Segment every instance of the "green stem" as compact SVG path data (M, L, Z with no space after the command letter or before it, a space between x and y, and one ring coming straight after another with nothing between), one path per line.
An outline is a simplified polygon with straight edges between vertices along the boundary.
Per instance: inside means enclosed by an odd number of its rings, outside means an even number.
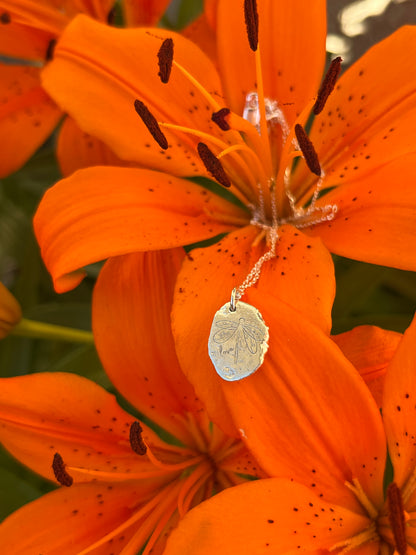
M23 318L12 330L11 334L20 336L37 338L42 339L49 339L73 342L78 343L84 343L93 344L94 342L92 332L88 331L80 330L62 326L35 321Z

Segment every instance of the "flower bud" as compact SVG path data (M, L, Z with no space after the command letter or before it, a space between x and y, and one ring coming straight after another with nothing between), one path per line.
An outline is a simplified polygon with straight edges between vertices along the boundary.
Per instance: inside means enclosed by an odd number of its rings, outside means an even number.
M2 339L8 335L11 330L20 320L22 315L20 306L16 299L2 283L0 283L0 339Z

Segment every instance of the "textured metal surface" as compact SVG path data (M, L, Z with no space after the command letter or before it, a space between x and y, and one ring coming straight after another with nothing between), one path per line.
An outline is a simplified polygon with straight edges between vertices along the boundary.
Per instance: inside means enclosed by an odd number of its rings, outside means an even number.
M231 381L239 380L252 374L261 366L268 348L268 342L269 336L268 329L260 313L255 307L241 301L236 304L235 311L230 310L230 302L224 305L215 313L208 342L209 355L217 372L224 380Z

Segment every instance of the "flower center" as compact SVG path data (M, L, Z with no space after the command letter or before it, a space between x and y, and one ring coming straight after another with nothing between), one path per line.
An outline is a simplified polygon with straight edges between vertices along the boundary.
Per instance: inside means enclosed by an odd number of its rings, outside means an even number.
M275 256L275 243L280 225L290 224L298 228L306 228L335 218L337 205L323 203L324 192L323 187L325 172L319 161L319 157L304 128L312 112L316 117L321 112L335 85L340 69L341 57L332 61L316 97L308 102L290 125L286 118L284 108L277 100L265 97L260 50L257 5L256 0L244 0L244 12L248 42L255 58L255 72L256 90L247 94L242 116L220 104L218 93L212 93L175 59L173 39L169 38L162 41L158 54L159 76L163 84L168 84L180 75L188 80L194 98L199 95L212 115L211 119L217 126L209 125L203 129L188 127L173 122L159 121L140 100L135 100L135 109L159 146L164 150L170 147L164 130L189 135L197 140L197 153L207 172L220 184L228 189L251 211L251 224L261 229L255 242L265 239L270 249L269 259ZM299 158L303 158L313 177L300 181L294 179L294 175L300 165ZM229 220L232 225L247 225L247 220L237 222Z
M134 489L134 481L146 486L147 493L137 501L136 506L126 508L131 514L124 522L84 549L79 555L86 555L133 527L137 529L128 545L131 553L141 551L144 555L148 555L167 529L168 523L182 517L193 507L217 492L242 482L244 478L236 473L237 461L242 463L247 462L248 453L241 441L227 436L216 426L211 423L205 413L195 415L188 413L174 416L187 428L188 445L183 447L165 443L148 430L143 431L142 425L138 421L131 423L128 443L121 439L114 452L119 450L122 443L130 447L135 456L129 456L128 450L116 460L111 460L110 454L103 455L103 460L94 457L94 469L71 464L71 454L65 455L66 461L58 452L54 456L52 467L57 481L64 487L73 487L80 482L108 482L112 488L117 487L117 483L131 483ZM242 468L241 472L256 475L256 468ZM141 550L146 543L145 550Z

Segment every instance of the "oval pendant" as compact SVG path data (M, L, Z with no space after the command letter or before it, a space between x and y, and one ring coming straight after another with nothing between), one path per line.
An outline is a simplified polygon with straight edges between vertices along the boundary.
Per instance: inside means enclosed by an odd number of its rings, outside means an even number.
M240 301L234 304L233 311L231 303L227 303L218 310L214 317L208 342L209 355L217 372L224 380L231 381L240 380L252 374L261 366L268 348L269 331L259 311L255 307Z

